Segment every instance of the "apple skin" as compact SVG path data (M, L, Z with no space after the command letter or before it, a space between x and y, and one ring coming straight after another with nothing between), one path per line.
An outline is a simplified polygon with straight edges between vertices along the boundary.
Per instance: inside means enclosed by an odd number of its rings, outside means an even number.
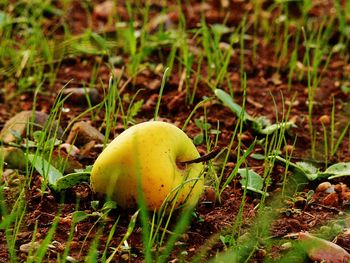
M180 167L176 163L195 159L200 156L196 148L191 140L183 131L172 124L159 121L149 121L132 126L123 132L112 141L103 151L95 161L91 174L90 180L93 191L97 193L109 195L122 208L137 208L137 186L138 182L142 182L142 191L149 210L159 210L169 194L168 200L172 199L176 193L173 189L180 189L176 201L175 207L179 207L182 203L187 207L194 207L197 203L202 193L204 185L203 170L203 165L199 163L187 164Z

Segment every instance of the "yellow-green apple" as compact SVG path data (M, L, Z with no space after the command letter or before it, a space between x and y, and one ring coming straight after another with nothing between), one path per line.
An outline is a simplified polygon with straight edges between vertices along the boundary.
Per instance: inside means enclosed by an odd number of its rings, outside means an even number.
M204 183L203 174L203 165L199 163L184 164L184 162L198 158L199 154L196 148L189 137L180 129L173 124L157 121L150 121L135 125L126 130L114 139L103 151L96 160L93 166L90 179L92 188L95 192L108 195L117 202L118 205L124 208L133 208L137 207L138 193L141 189L149 210L159 210L162 206L162 204L168 202L178 207L183 204L192 207L196 205L203 190Z

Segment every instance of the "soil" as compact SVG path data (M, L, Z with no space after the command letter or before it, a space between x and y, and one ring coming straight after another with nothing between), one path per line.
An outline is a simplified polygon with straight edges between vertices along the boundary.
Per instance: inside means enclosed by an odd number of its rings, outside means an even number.
M321 121L331 117L333 104L336 106L337 137L348 121L349 96L339 88L349 76L350 69L345 58L334 55L324 71L315 95L315 104L312 116L312 124L317 139L315 156L311 155L311 141L309 130L306 73L302 79L293 78L289 89L287 68L290 52L280 68L274 54L275 45L266 43L258 33L257 53L254 60L252 51L253 41L245 40L244 69L247 75L246 111L253 116L265 116L273 122L282 118L283 109L291 105L289 119L294 120L297 127L290 131L282 147L282 156L293 148L293 160L316 160L321 169L325 168L323 142L324 128ZM350 200L350 176L331 181L336 191L329 193L316 189L322 181L310 182L282 199L282 203L272 214L269 220L270 237L277 242L271 247L268 243L260 242L249 262L257 262L277 260L285 253L283 242L287 242L286 236L303 231L317 231L324 225L344 217L349 210ZM220 200L216 198L212 188L208 187L199 203L189 228L175 248L169 260L180 258L189 262L203 247L209 247L205 259L211 258L219 251L223 251L227 248L218 238L218 233L228 233L238 216L242 216L241 234L257 225L261 195L248 191L245 196L237 176L224 190ZM57 230L53 238L54 242L46 258L47 262L57 262L57 254L64 252L72 221L72 212L77 210L77 200L79 200L78 210L93 213L91 201L97 199L87 184L78 185L65 193L63 201L49 189L41 190L42 178L35 173L31 183L25 193L27 211L16 239L19 261L27 259L27 253L20 252L21 245L29 243L35 233L37 241L44 239L54 221L56 214L60 211ZM73 88L83 87L89 83L96 64L98 64L98 80L93 87L100 93L97 99L101 100L107 86L111 72L107 56L77 54L63 59L59 66L54 83L45 82L36 102L36 110L49 113L59 92L66 83ZM186 103L186 92L181 86L181 66L176 63L164 89L159 114L161 120L173 123L180 127L184 124L195 105L205 97L213 96L213 91L206 81L200 80L193 104ZM126 72L121 73L123 65L130 63L128 56L121 55L123 64L114 68L114 73L121 74L121 95L131 97L139 91L135 100L143 99L143 106L132 121L136 123L152 119L159 92L163 71L145 69L130 81ZM228 1L229 7L224 8L215 1L191 1L191 5L182 5L188 29L197 28L203 8L207 24L224 23L230 27L237 27L242 20L244 12L248 12L247 21L253 21L253 6L243 0ZM115 29L104 15L95 13L90 18L80 1L74 1L68 5L68 15L60 18L49 15L45 24L47 37L60 41L64 29L56 24L66 22L71 32L77 36L91 25L94 31L112 34ZM217 146L221 149L229 145L232 133L238 120L230 110L215 99L205 105L205 112L208 123L215 127L220 123L220 133ZM80 262L86 256L99 228L95 225L96 217L89 217L76 225L69 255ZM34 87L16 96L0 96L0 127L17 112L33 109ZM116 219L120 216L119 223L109 246L117 247L127 229L132 213L119 208L112 211L104 222L103 232L99 240L98 252L102 254L110 231ZM141 227L138 222L128 242L131 251L119 251L113 261L143 262ZM243 95L240 80L240 51L238 47L233 54L228 69L227 77L231 80L235 101L242 103ZM269 208L281 194L285 168L283 164L277 163L272 172L266 204ZM88 105L84 100L71 98L65 102L60 124L64 129L76 117L87 109ZM9 187L4 192L7 204L11 207L18 196L23 175L16 173L2 179ZM346 162L350 160L348 135L346 135L337 152L328 163ZM317 20L318 15L331 12L332 1L318 1L308 14ZM86 114L78 120L86 120L103 133L104 109L94 115ZM159 53L151 54L146 61L153 65L165 65L164 57L170 52L169 46L160 46ZM204 113L202 108L194 114L185 132L193 139L201 132L193 120L203 118ZM254 142L255 135L249 126L244 128L241 138L243 151ZM7 251L5 231L0 230L0 262L9 262L10 256ZM233 145L223 178L228 178L235 166L237 138ZM102 148L94 147L78 161L85 165L92 165ZM174 4L167 0L169 26L179 23L179 18ZM248 157L246 165L261 175L265 168L263 161ZM162 7L161 1L150 1L150 19L155 18ZM118 13L121 20L126 22L129 18L126 6L118 1ZM14 92L18 85L16 79L7 79L3 77L0 81ZM335 242L349 252L349 235L341 236ZM111 140L124 130L120 118L110 134ZM291 1L292 16L301 16L301 9ZM196 146L202 155L207 154L206 143ZM253 152L264 154L264 145L256 145ZM201 74L207 77L208 69L205 63L201 66ZM92 12L98 1L91 1L88 7ZM335 43L340 34L336 30L332 39ZM300 46L298 57L303 57L304 49ZM270 4L267 0L262 8L267 11ZM218 88L229 91L227 83ZM143 19L141 15L134 20L140 24ZM192 74L189 82L193 85L196 81ZM193 50L200 50L195 43L191 43ZM125 110L128 106L128 100L123 100ZM246 34L254 34L251 26ZM277 19L271 11L271 21ZM286 178L293 177L289 171ZM309 199L307 193L313 190ZM244 205L240 215L243 197ZM329 122L324 122L329 129ZM62 8L58 2L57 8Z

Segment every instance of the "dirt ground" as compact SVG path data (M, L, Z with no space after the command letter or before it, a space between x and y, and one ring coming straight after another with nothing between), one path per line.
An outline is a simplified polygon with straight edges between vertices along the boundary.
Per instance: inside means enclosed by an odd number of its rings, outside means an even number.
M244 67L247 77L246 111L253 116L265 116L273 122L276 120L276 108L278 117L282 119L282 109L287 107L292 103L289 119L294 119L297 128L293 128L287 136L283 151L288 151L297 137L292 156L296 160L312 160L308 117L307 94L307 79L293 79L289 89L288 84L287 59L279 69L274 57L274 46L265 44L262 36L258 42L256 58L253 60L252 48L253 42L248 39L245 44ZM287 235L304 231L317 231L323 224L328 224L344 216L349 209L350 199L349 190L346 186L350 186L350 177L343 177L332 181L336 189L344 189L331 194L315 190L322 181L312 182L302 187L292 198L286 199L270 223L271 239L279 240ZM41 192L41 177L36 173L29 188L25 193L27 202L27 212L16 241L16 248L31 241L34 230L37 226L37 239L44 239L57 213L61 208L61 216L53 240L57 241L48 256L52 262L56 261L57 253L62 253L68 238L71 222L71 213L76 210L76 199L80 198L79 209L92 214L91 201L95 198L88 185L79 185L68 191L63 203L49 190ZM192 257L197 254L207 240L226 229L231 229L241 206L243 192L238 178L232 181L224 191L220 202L213 197L212 189L208 188L200 201L186 235L176 248L171 259L177 258L176 252L186 251L185 260L190 262ZM326 70L322 72L322 78L315 95L315 104L312 116L312 121L318 140L315 157L322 169L325 165L323 155L323 127L321 121L324 116L331 117L334 97L337 127L345 127L350 115L349 95L343 92L339 87L350 74L350 68L345 59L334 55ZM108 57L89 55L76 55L62 60L58 68L57 77L54 84L44 83L36 103L36 110L49 113L57 95L63 85L70 81L69 87L81 87L89 83L96 60L101 62L95 87L99 92L97 101L101 100L109 79L111 71L106 64ZM174 69L164 89L159 115L162 120L173 123L181 127L197 103L205 97L213 96L213 91L204 81L200 80L193 105L186 104L186 91L178 88L182 76L176 61ZM62 17L48 17L45 25L49 37L60 39L63 33L62 28L55 26L64 18L73 34L82 33L92 23L93 30L113 32L114 29L102 15L94 14L89 23L86 11L79 1L74 1L68 9L69 15ZM124 87L121 95L127 94L131 96L141 89L136 98L145 100L141 110L134 118L136 123L152 119L163 74L146 69ZM204 14L208 24L221 23L225 20L227 26L238 26L243 17L244 11L248 12L247 21L253 20L252 6L244 1L234 0L229 2L229 7L223 8L214 1L206 1ZM223 148L229 145L232 132L238 120L232 112L217 100L206 104L207 122L214 127L220 122L220 132L218 146ZM69 255L79 261L83 260L97 231L93 226L97 218L89 218L77 224ZM6 121L20 111L32 110L34 90L30 90L5 101L5 96L0 96L0 129ZM125 233L132 213L118 209L113 211L106 223L100 242L99 251L103 251L109 232L117 216L122 216L110 246L116 247ZM118 253L115 258L115 262L142 262L141 228L138 224L128 242L131 249L130 253ZM231 80L236 101L241 103L243 95L240 82L240 52L238 48L233 54L228 69L228 78ZM245 198L242 231L249 229L255 224L257 212L256 206L262 198L259 194L248 192ZM265 260L277 260L284 252L283 246L275 245L268 247L262 242L249 262L261 262ZM87 109L87 103L82 100L77 101L72 98L65 102L64 107L70 110L62 113L61 127L66 127L71 120ZM267 200L268 205L280 193L284 172L284 165L278 163L273 170ZM188 28L196 28L200 21L202 5L199 0L190 5L183 5L183 11L185 15ZM345 162L350 161L348 136L346 136L335 156L331 159L330 163ZM332 1L320 1L309 12L312 18L329 11ZM86 121L104 133L103 120L105 114L102 110L93 121L89 113L80 119ZM247 149L253 142L256 134L247 126L242 135L242 148ZM4 231L0 231L0 262L9 262L9 255L7 251ZM225 171L224 178L228 177L234 168L237 154L234 150L239 142L235 141ZM79 160L83 165L91 165L101 150L94 147L85 157ZM18 185L13 181L12 188L4 192L8 204L12 205L18 193ZM260 174L264 171L264 162L248 157L247 165ZM350 253L350 236L338 236L335 242ZM217 240L210 248L207 258L214 256L217 252L225 249L224 244ZM171 2L167 1L169 6L168 23L178 23L179 18ZM192 139L201 132L192 120L185 131ZM155 17L161 8L160 1L151 1L150 18ZM117 9L121 19L127 21L129 16L124 4L120 4ZM161 57L153 54L146 59L154 65L164 63ZM123 131L123 125L119 122L110 135L110 140ZM7 80L13 92L17 89L17 79ZM201 154L208 153L205 143L196 146ZM203 110L198 110L191 119L195 120L203 116ZM263 146L255 146L254 153L264 154ZM301 14L297 6L290 6L296 17ZM27 258L27 253L19 252L19 262ZM315 191L310 200L306 200L306 196L310 189ZM161 54L168 54L169 48L165 46L161 48ZM120 55L124 65L129 63L127 56ZM201 67L202 75L207 75L207 65ZM127 82L129 76L124 72L122 78L123 83ZM299 57L306 51L301 46ZM117 66L115 71L121 73L121 66ZM339 37L335 31L333 41ZM263 8L268 10L268 1ZM190 83L194 83L196 79L189 79ZM221 89L229 90L225 84ZM0 77L0 84L6 80Z

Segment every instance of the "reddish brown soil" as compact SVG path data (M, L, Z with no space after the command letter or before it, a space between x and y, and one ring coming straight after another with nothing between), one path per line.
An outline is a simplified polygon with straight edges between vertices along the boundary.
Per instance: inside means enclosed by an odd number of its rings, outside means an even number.
M295 119L297 127L287 137L287 144L292 145L296 135L297 139L293 155L297 160L310 159L311 140L308 127L307 86L306 74L302 80L293 79L290 90L288 84L287 58L281 67L279 81L276 81L277 63L274 58L274 45L264 43L262 37L258 43L257 56L253 62L251 48L253 43L247 39L244 61L244 68L247 74L247 111L253 116L265 116L273 121L276 121L276 102L279 120L282 116L283 103L286 108L295 95L294 103L291 108L290 119ZM71 225L71 213L76 210L76 201L79 196L79 209L88 213L93 212L90 202L95 198L87 185L80 185L68 191L63 202L49 190L42 193L40 176L36 174L29 188L26 192L27 212L16 241L16 248L31 241L34 229L37 227L36 239L43 239L49 230L58 211L61 210L57 231L53 239L58 242L47 257L47 261L55 262L64 249ZM224 245L214 237L216 233L231 229L242 203L243 192L239 180L234 179L221 195L221 203L213 197L212 188L207 190L196 210L196 215L184 237L174 251L170 260L176 258L179 251L188 251L185 259L189 261L204 246L211 245L207 258L214 256L219 251L224 250ZM320 181L308 184L293 196L296 200L286 199L283 206L275 213L277 217L270 222L271 238L278 240L284 236L302 231L312 231L347 211L350 203L349 195L344 194L348 189L336 192L331 196L322 192L316 192L308 202L304 201L309 190L315 190ZM82 55L64 59L58 68L57 77L52 87L44 82L44 92L39 94L36 109L48 113L61 87L72 79L68 87L81 87L89 82L95 63L100 63L96 85L102 98L103 91L108 85L110 70L105 64L107 58L103 57ZM315 105L312 117L313 126L316 131L318 160L322 161L323 128L319 118L324 115L331 116L334 97L337 113L342 111L350 96L341 91L339 84L350 75L350 68L343 58L334 56L324 72L315 96ZM201 101L204 96L212 96L213 92L204 81L200 81L193 105L186 104L186 92L178 90L181 75L176 64L164 90L159 116L164 120L175 124L181 127L197 102ZM142 88L137 98L145 102L140 112L135 118L136 123L152 119L159 92L159 85L149 86L155 79L161 82L162 74L144 70L122 90L123 94L133 95ZM223 8L214 1L206 1L204 15L209 24L225 22L229 26L238 26L242 19L244 12L248 12L248 21L253 21L252 6L243 1L235 0L230 2L230 8ZM90 23L85 10L78 0L72 3L64 20L73 34L80 34L92 23L93 30L113 32L113 28L104 17L92 16ZM205 106L207 121L215 128L219 120L221 133L217 145L222 148L228 145L237 120L231 111L215 100ZM91 217L79 223L76 228L69 255L79 260L83 260L98 229L94 224L97 218ZM4 124L9 118L19 111L33 109L33 91L28 91L9 100L0 95L0 125ZM127 228L132 213L118 209L110 215L105 223L100 241L99 252L103 252L108 234L117 217L121 216L116 232L109 247L117 247ZM132 249L131 253L117 253L115 261L142 262L141 228L138 223L128 243ZM260 201L260 195L247 192L245 199L242 232L256 225L258 210L256 206ZM239 72L240 58L238 47L229 64L228 75L234 89L235 99L241 103L243 94L241 89ZM279 258L283 249L277 245L270 247L262 242L250 262L261 262L265 259L271 260ZM281 192L281 186L284 170L283 165L276 165L272 173L272 181L268 191L270 195L266 202L270 204ZM87 109L87 105L68 100L63 106L71 111L62 114L61 126L66 127L71 120ZM183 8L188 28L196 28L201 16L201 4L194 3ZM346 138L330 162L350 161L349 142ZM310 10L310 15L315 17L329 11L333 1L321 1ZM62 33L62 28L56 26L58 19L53 17L47 21L48 36L59 38ZM0 262L9 262L9 256L7 251L5 232L0 230ZM224 179L228 176L234 168L237 154L235 140L225 172ZM4 193L9 204L13 204L19 189L15 182L7 181L12 187ZM101 126L104 115L102 110L93 121L88 113L81 120L88 120L103 133L105 128ZM245 129L242 136L243 150L253 143L255 136L250 129ZM264 171L263 162L248 158L247 165L260 174ZM85 165L91 165L100 151L95 149L80 161ZM176 24L179 19L175 7L168 1L170 22ZM193 139L200 131L191 121L185 132ZM159 1L152 1L150 17L154 17L161 8ZM120 19L127 20L129 15L121 2L118 8ZM348 237L338 239L338 244L350 252ZM123 130L123 124L119 123L112 131L111 139ZM344 177L333 183L339 187L340 183L350 186L349 177ZM148 59L155 64L165 62L155 54ZM300 15L300 9L296 6L290 6L294 16ZM6 80L15 92L17 79ZM206 146L202 144L197 147L201 154L206 154ZM201 108L195 114L191 120L204 116ZM254 153L264 153L263 146L256 146ZM19 261L23 261L28 255L18 252ZM163 55L170 51L165 47L160 50ZM125 73L122 79L124 84L129 77ZM214 239L213 244L205 244L210 238ZM202 69L203 76L207 74L205 65ZM299 57L305 52L301 47ZM124 64L128 63L128 59L124 57ZM138 21L142 21L142 17L137 17ZM343 121L339 113L338 120ZM228 89L227 85L219 88ZM335 31L334 40L338 37ZM196 82L191 78L190 83ZM269 7L267 3L264 9Z

